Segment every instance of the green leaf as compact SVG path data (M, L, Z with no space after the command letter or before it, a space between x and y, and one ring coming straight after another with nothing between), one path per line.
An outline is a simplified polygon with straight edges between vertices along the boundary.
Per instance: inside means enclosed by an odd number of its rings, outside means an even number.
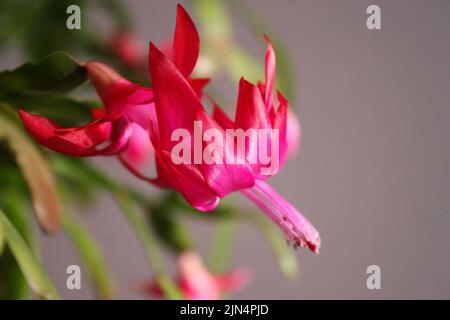
M0 209L0 223L2 226L6 240L10 249L22 271L28 284L38 297L44 299L58 299L59 296L55 288L40 262L25 241L11 223L4 213Z
M255 214L250 217L260 230L266 238L272 248L274 253L277 258L280 269L283 275L287 278L292 278L296 276L298 272L298 264L296 259L290 247L286 244L286 240L284 238L277 229L275 225L265 217L259 214Z
M0 300L5 299L24 299L28 297L29 292L29 288L21 270L9 247L7 246L5 232L1 223L0 230L2 228L5 247L3 252L0 256ZM26 201L25 196L13 186L9 185L4 188L0 187L0 203L4 211L7 212L7 217L28 245L32 247L34 241L32 233L32 229L28 218L27 209L25 205Z
M210 244L209 251L209 259L208 259L211 272L222 273L226 272L232 253L234 244L234 238L236 226L236 222L231 219L222 219L217 222L214 233L214 237Z
M6 246L4 251L0 258L0 300L13 300L24 299L28 298L30 291L26 281L20 268L18 265L16 260L12 254L10 249Z
M176 252L180 252L188 249L192 247L193 241L189 234L186 230L185 227L180 224L175 217L175 213L162 209L156 209L149 213L151 221L160 240L161 240L172 249Z
M245 51L237 46L230 47L230 48L225 56L225 62L226 70L232 80L237 84L240 78L243 77L247 80L251 82L256 83L262 80L264 76L263 69L261 65L258 60L252 57Z
M229 14L227 9L222 0L192 0L195 9L199 20L202 25L203 32L205 37L208 38L207 41L222 41L230 38L232 31L231 22L229 18Z
M10 106L16 110L19 108L30 112L39 114L49 118L65 127L78 126L92 120L91 111L92 108L101 106L100 105L99 101L82 101L61 95L52 95L27 92L0 92L0 100L7 102Z
M95 185L99 187L105 187L106 190L115 190L117 186L113 180L107 175L100 171L87 161L81 158L69 157L53 153L51 157L51 161L52 165L57 173L63 176L69 177L72 173L75 173L77 179L84 183L90 182Z
M30 2L31 1L14 1L23 3L22 7L15 9L21 13L23 21L14 21L20 26L21 30L19 36L19 44L28 56L34 59L40 58L56 50L66 50L72 52L81 51L83 44L83 39L87 31L91 29L92 25L88 23L87 15L89 4L96 1L66 0L42 0ZM82 30L68 30L66 26L66 21L69 16L66 12L68 5L78 5L81 9L81 14Z
M7 140L11 149L15 153L16 161L31 191L33 206L40 224L49 233L55 232L59 229L61 208L55 185L54 178L46 161L41 154L32 143L28 140L23 131L18 128L11 120L0 113L0 137Z
M4 232L1 224L0 226L0 257L2 256L5 246L5 241Z
M0 72L0 91L11 92L20 92L51 93L65 93L83 84L87 79L87 73L84 67L80 63L76 61L66 53L62 52L55 52L34 63L27 63L13 70Z
M95 241L84 227L76 221L74 217L69 215L66 213L63 217L63 228L73 243L77 250L88 271L95 288L98 299L112 299L115 295L115 286L110 274L109 269L102 256L101 250L97 245Z

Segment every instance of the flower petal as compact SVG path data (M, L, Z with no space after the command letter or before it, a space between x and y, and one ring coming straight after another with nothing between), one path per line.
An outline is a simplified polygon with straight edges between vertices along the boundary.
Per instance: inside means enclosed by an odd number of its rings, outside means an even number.
M249 270L243 268L239 268L232 271L224 275L215 275L215 280L221 292L232 292L237 291L243 288L249 283L251 278L251 274Z
M97 149L96 155L103 155L107 156L111 155L115 155L122 152L127 145L130 137L131 137L132 131L130 124L128 120L124 118L120 118L120 119L113 122L112 131L110 138L110 144L104 147Z
M244 195L263 211L267 216L281 228L285 235L287 240L292 243L295 248L300 247L307 247L313 252L318 253L320 248L321 240L318 232L310 222L294 207L265 182L256 180L255 187L240 192Z
M265 57L265 89L264 100L267 108L271 108L273 104L273 91L274 83L276 75L276 59L274 50L271 42L267 35L263 35L268 44Z
M33 115L22 110L19 110L20 117L25 127L31 136L42 145L48 148L61 153L77 156L90 156L98 153L95 147L107 140L111 132L111 123L99 120L95 120L87 125L77 128L62 128L54 122L44 117Z
M256 129L262 129L271 128L270 121L260 92L257 87L244 79L242 77L239 84L239 90L235 121L235 128L239 128L246 130L251 128Z
M177 11L176 26L174 36L172 52L172 61L186 78L188 78L195 66L199 55L199 36L196 27L182 5L178 4Z
M242 129L246 133L248 132L252 137L245 146L245 156L255 176L260 179L265 179L272 175L263 172L262 168L271 165L271 163L265 165L261 163L260 155L263 153L258 149L264 146L260 143L264 142L266 150L272 150L273 137L272 132L267 130L272 129L272 123L263 101L260 90L257 87L243 79L240 80L239 91L236 114L235 125L235 129ZM266 134L265 139L268 139L265 141L261 141L262 137L262 133ZM253 129L253 133L249 131Z
M171 61L158 49L150 42L150 51L149 68L152 79L156 113L158 120L160 141L162 147L166 150L170 150L172 145L174 144L171 140L172 132L177 129L184 128L192 132L195 118L195 113L203 107L196 94L185 78Z
M210 211L216 208L219 202L219 198L205 181L200 171L195 165L185 164L175 165L172 160L171 154L164 150L156 150L155 149L158 169L158 176L164 181L169 183L172 188L181 193L188 203L193 207L201 211Z
M279 139L278 143L279 151L279 168L284 164L289 146L288 147L287 134L287 123L288 103L286 99L278 91L278 100L280 104L274 119L273 128L279 130Z
M254 180L252 170L245 164L237 164L234 146L228 146L226 143L226 132L203 110L199 110L197 114L197 121L201 121L203 132L214 128L221 138L215 137L213 142L203 142L203 150L206 150L206 146L210 143L214 143L222 152L222 157L209 164L203 159L202 164L199 165L204 178L207 183L215 192L221 198L232 192L242 189L249 188L254 185ZM227 163L227 159L231 159L232 160ZM202 158L206 158L204 154Z
M189 83L199 98L201 98L203 94L203 90L205 86L209 83L210 79L208 78L195 78L193 79L188 79Z

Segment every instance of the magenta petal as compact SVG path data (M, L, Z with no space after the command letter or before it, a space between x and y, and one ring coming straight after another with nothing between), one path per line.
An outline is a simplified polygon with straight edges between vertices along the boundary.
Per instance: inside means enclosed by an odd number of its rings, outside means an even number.
M121 119L117 120L113 123L113 129L112 133L110 137L110 144L98 149L95 155L105 155L103 156L115 155L123 151L127 144L132 133L132 130L129 121L121 117Z
M299 152L301 140L301 126L300 121L297 116L292 110L288 110L287 115L286 131L287 151L287 156L292 157L296 156Z
M132 105L128 105L124 112L124 116L126 116L131 122L135 123L144 129L148 129L151 119L156 119L155 104L152 102L149 103Z
M236 111L235 124L235 128L239 128L246 130L250 128L257 129L262 129L271 128L271 124L259 89L254 85L242 78L239 84L239 92Z
M177 129L184 128L192 132L194 124L195 113L203 107L200 101L188 82L173 63L159 50L151 43L150 46L150 56L149 63L150 73L152 78L156 112L158 120L160 141L163 148L169 151L172 144L171 139L172 132Z
M235 125L235 129L241 129L245 131L249 130L253 130L254 134L259 135L259 129L263 129L267 130L272 129L272 123L262 99L260 91L257 87L243 79L241 79L239 87L239 93L237 105ZM251 143L246 145L245 154L247 160L254 159L248 162L253 171L254 175L258 178L263 179L267 178L272 174L264 174L262 168L267 166L260 164L258 151L259 137L256 139L251 139ZM266 146L270 151L272 148L272 132L266 132L267 136Z
M105 89L102 100L105 108L107 111L107 120L115 120L123 115L123 113L129 108L138 105L142 105L151 104L153 101L153 93L150 89L146 89L128 82L129 81L122 80L111 85Z
M111 123L98 120L96 120L84 126L77 128L62 128L54 122L44 117L30 114L22 110L19 110L20 117L26 129L33 138L42 145L57 152L75 156L91 156L97 154L96 146L106 141L110 135L111 129Z
M242 189L245 189L254 186L254 181L253 174L250 168L245 164L237 164L236 162L234 148L226 146L225 140L226 134L224 130L211 118L208 115L204 110L200 110L197 114L197 121L201 121L203 131L211 129L215 129L217 133L220 133L221 138L217 141L205 142L203 149L205 150L207 144L214 142L219 149L224 151L218 161L213 163L208 164L204 159L201 165L199 165L204 178L208 184L216 193L221 198L232 192ZM231 163L227 163L227 158L231 159Z
M241 191L241 193L254 203L271 219L281 228L285 235L287 240L294 245L295 248L300 247L307 247L314 252L318 254L321 242L318 231L312 225L302 214L266 183L258 180L253 188Z
M186 200L192 207L201 211L210 211L216 208L220 199L208 185L205 181L200 171L195 165L185 164L175 165L169 152L162 150L155 150L157 158L158 174L162 179L164 181L169 183L171 187L183 195Z
M195 26L191 19L183 7L178 3L176 25L174 36L172 54L172 61L186 78L188 78L195 66L199 55L199 36Z
M214 277L217 284L221 292L235 292L240 290L246 286L250 282L251 278L251 273L247 269L241 268L232 271L224 275L215 275Z
M122 155L137 167L141 167L147 164L150 158L153 158L154 154L153 146L150 141L148 132L146 130L136 123L132 123L130 124L132 132L127 146Z
M149 88L146 88L135 85L133 85L133 90L131 90L131 92L127 97L127 103L131 105L141 105L148 104L152 103L154 99L153 96L153 90Z
M279 168L283 165L285 161L288 149L287 132L287 121L288 103L286 99L278 92L278 100L280 101L280 105L278 109L274 119L273 128L279 130L279 159L280 157L279 164Z
M192 88L199 98L201 98L203 94L203 90L206 85L210 82L210 79L208 78L196 78L192 79L189 79L188 81Z
M265 57L265 92L264 99L265 103L268 108L272 107L273 103L273 88L276 75L276 59L274 50L271 42L267 35L264 35L265 40L267 41L268 45Z

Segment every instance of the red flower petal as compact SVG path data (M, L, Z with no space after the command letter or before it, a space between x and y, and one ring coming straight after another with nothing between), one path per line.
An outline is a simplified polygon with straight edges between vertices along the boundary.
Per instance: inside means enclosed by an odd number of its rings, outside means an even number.
M169 150L173 144L171 141L172 132L177 129L184 128L192 132L194 124L195 116L196 111L203 108L202 104L184 76L180 72L174 64L158 49L150 42L150 51L149 68L152 79L156 113L158 119L160 143L163 149Z
M271 128L271 124L260 92L257 87L242 78L241 79L239 85L239 90L236 113L235 128L239 128L246 130L251 128L256 129L264 129Z
M226 274L222 275L214 275L215 280L220 289L221 293L222 292L238 291L244 287L250 282L251 278L251 274L249 270L243 268L239 268L232 271Z
M276 59L274 50L271 42L267 35L263 35L268 44L265 57L265 89L264 100L268 108L272 107L273 103L273 88L276 75Z
M190 79L188 80L190 85L200 99L202 97L203 89L209 82L211 80L208 78L196 78L194 79Z
M199 36L195 26L188 14L182 6L178 3L176 25L174 36L172 54L172 60L184 76L184 77L188 78L195 66L199 55Z
M164 181L169 183L171 187L183 195L186 200L192 207L201 211L210 211L216 208L219 202L219 198L207 184L198 168L194 165L186 164L175 165L172 160L170 153L164 150L155 150L157 156L158 176Z
M288 148L287 133L287 115L288 103L286 99L278 91L278 101L281 103L278 109L274 120L273 127L275 129L279 129L279 155L280 159L279 168L284 164L286 157Z
M107 140L111 132L111 123L100 120L96 120L86 125L79 128L62 128L54 122L44 117L30 114L20 109L19 114L26 129L33 138L45 147L61 153L77 156L90 156L98 153L95 147Z
M221 162L209 164L204 159L200 167L202 173L205 180L208 184L216 193L221 198L232 192L242 189L251 188L254 184L253 174L250 168L245 164L226 163L227 158L236 160L234 148L227 147L225 141L226 133L204 110L200 110L197 114L197 120L202 122L202 130L215 129L219 131L223 139L213 142L203 143L203 151L208 144L209 143L214 143L223 151L222 158L217 160Z

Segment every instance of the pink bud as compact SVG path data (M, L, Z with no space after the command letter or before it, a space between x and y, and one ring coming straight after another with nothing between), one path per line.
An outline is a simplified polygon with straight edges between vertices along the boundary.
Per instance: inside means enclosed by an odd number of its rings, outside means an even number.
M301 133L301 129L299 120L294 112L288 109L287 116L287 132L286 136L287 142L287 153L288 157L295 157L298 153L300 147Z

